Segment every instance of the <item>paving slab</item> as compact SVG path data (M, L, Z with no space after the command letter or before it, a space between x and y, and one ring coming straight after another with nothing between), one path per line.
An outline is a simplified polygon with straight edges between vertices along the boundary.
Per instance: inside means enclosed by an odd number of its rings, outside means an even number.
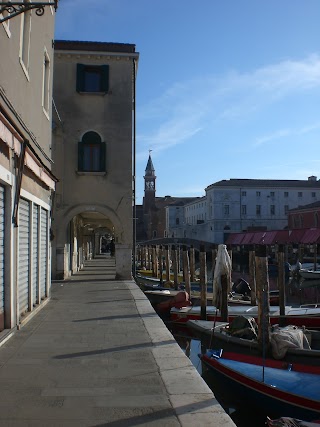
M100 257L86 263L84 269L67 280L53 282L50 301L34 315L24 319L23 326L0 346L0 427L98 427L105 426L112 427L145 426L155 427L236 426L223 410L207 385L156 313L147 298L133 280L118 281L113 278L114 265L107 257Z

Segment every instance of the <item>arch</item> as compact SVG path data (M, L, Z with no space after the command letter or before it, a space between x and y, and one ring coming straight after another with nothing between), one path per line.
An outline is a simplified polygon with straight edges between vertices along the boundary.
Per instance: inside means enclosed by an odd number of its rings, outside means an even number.
M106 216L113 224L115 228L117 238L120 244L122 240L123 232L123 228L120 220L118 216L114 211L114 210L106 206L98 205L92 205L83 204L77 205L72 207L65 211L61 220L62 226L60 230L64 232L67 229L68 225L73 218L78 215L85 212L97 212Z

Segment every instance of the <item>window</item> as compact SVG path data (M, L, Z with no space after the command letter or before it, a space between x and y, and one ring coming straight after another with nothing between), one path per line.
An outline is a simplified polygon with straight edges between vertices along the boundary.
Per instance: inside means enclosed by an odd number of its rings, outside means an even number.
M45 112L49 113L49 100L50 80L50 62L49 57L47 51L45 51L44 56L43 77L43 84L42 105Z
M289 210L289 206L287 205L285 205L284 208L284 214L287 215Z
M246 205L242 205L241 208L241 213L244 215L246 215L247 211L247 209Z
M179 218L176 218L176 225L179 225Z
M95 66L91 65L77 64L77 73L76 90L81 93L107 93L109 86L109 66L107 65Z
M270 196L273 197L275 197L275 192L271 191L273 192L270 192Z
M261 215L261 205L256 205L256 215Z
M312 197L315 198L316 197L316 193L314 192L312 192Z
M242 196L246 196L246 191L242 191L241 194Z
M284 192L284 197L288 197L289 193L288 192Z
M302 197L302 192L298 192L298 197Z
M101 141L100 136L96 132L90 131L83 136L82 140L78 144L78 170L85 172L101 172L105 171L105 159L106 155L105 150L105 143Z
M31 12L30 10L21 14L21 23L20 46L20 62L24 70L28 77L29 65L30 44L31 26Z
M259 191L257 191L256 194L257 197L260 197L261 196L261 192Z
M275 205L270 205L270 213L271 215L275 215Z
M224 215L229 215L229 205L224 205Z

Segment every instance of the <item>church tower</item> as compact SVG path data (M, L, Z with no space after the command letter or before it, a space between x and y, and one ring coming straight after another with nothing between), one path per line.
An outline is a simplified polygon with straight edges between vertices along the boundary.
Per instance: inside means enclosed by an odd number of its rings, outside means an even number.
M151 209L155 207L155 191L156 193L155 182L156 178L155 174L155 170L152 161L150 153L145 171L144 181L145 179L144 194L144 199L143 203L144 211L145 213L149 211Z

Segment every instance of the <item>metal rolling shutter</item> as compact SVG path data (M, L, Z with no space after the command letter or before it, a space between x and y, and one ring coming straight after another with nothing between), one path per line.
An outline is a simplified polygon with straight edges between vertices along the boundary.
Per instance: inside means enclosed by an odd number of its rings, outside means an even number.
M19 241L19 245L18 250L19 254L18 263L19 269L18 273L19 281L19 313L20 315L28 311L29 291L29 273L30 251L30 205L28 201L20 198L19 207L19 219L18 223Z
M5 296L4 291L4 267L5 263L4 250L4 244L5 240L4 236L5 224L5 188L2 186L0 186L0 331L4 329L4 300Z
M42 299L46 297L46 293L47 269L48 257L47 251L48 237L47 223L48 213L45 209L41 208L40 219L40 230L41 228L40 237L40 295Z
M38 288L39 266L38 250L39 242L38 234L39 234L38 230L39 220L38 218L39 214L39 206L34 203L33 212L33 237L32 260L32 268L33 266L32 274L32 278L33 300L33 306L39 301Z

